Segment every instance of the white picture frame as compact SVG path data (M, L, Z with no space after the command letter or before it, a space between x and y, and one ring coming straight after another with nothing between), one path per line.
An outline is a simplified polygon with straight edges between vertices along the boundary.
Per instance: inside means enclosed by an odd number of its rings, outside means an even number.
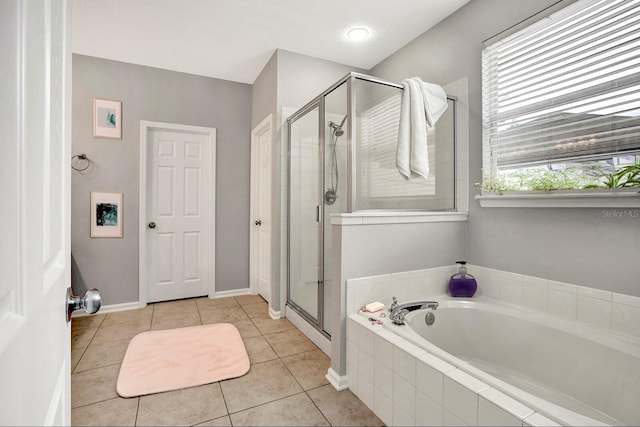
M120 139L122 138L122 102L120 101L97 98L93 98L93 137L103 138Z
M122 199L122 193L96 192L91 192L90 231L91 238L122 238L122 222L123 218Z

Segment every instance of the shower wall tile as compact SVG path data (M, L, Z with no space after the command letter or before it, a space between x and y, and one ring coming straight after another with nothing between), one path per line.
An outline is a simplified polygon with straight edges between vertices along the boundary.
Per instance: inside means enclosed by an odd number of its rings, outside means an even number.
M418 390L416 393L416 406L415 419L416 425L423 426L441 426L444 424L443 417L443 410L442 405L435 402Z
M405 411L394 401L393 404L393 409L392 407L393 412L392 417L394 426L415 426L415 418L410 414Z
M377 361L378 361L384 366L390 369L393 369L394 357L394 344L379 334L375 336L374 347L374 353ZM388 332L384 330L380 332Z
M540 311L545 312L547 311L548 288L548 282L547 280L530 276L523 276L523 284L522 305L529 308Z
M416 391L415 384L410 383L400 376L395 373L392 378L394 412L394 418L396 415L396 407L403 411L411 418L411 422L408 424L396 424L394 419L394 425L413 425L415 414L415 405Z
M373 404L371 408L374 412L385 424L389 426L393 425L393 403L392 398L388 396L381 391L377 390L375 392Z
M595 326L602 327L611 328L611 320L612 304L610 301L578 295L577 306L577 321L591 324Z
M548 298L547 307L548 313L556 316L570 320L577 320L577 292L568 291L568 292L552 286L552 282L550 281L550 286L548 290Z
M376 391L379 391L385 394L390 398L393 398L393 385L394 375L392 369L383 365L383 364L378 361L375 362L374 383Z
M448 427L466 426L467 424L447 410L443 410L443 426Z
M615 331L631 335L640 338L640 307L636 307L628 305L614 303L612 306L611 328Z
M483 426L513 426L522 425L522 420L518 418L482 397L479 398L478 417L478 425Z

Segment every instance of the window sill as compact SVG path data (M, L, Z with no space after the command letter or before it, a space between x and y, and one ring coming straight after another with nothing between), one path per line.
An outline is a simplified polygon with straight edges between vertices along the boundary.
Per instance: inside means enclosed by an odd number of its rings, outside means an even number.
M435 211L427 212L394 212L381 211L377 212L363 212L351 213L331 214L331 225L364 225L387 224L416 223L453 222L462 221L467 221L468 217L467 212L439 212Z
M474 196L482 207L500 208L635 208L640 207L640 192L636 189L625 189L620 191L602 190L591 190L578 192L564 191L555 191L547 193L532 192L496 194L486 194Z

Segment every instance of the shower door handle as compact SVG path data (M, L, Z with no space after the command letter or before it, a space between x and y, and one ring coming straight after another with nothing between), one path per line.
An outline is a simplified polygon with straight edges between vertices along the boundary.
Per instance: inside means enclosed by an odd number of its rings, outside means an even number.
M320 211L320 207L318 204L316 207L316 222L321 222L320 219L321 218Z

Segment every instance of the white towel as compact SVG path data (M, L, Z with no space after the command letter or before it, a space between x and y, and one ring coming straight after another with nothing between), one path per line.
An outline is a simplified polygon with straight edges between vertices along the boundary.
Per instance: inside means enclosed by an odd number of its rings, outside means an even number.
M437 121L446 110L448 106L445 92L440 85L423 82L418 76L402 81L403 88L397 149L396 154L396 166L403 177L408 180L413 177L423 177L426 181L429 171L429 165L427 139L427 125L434 126Z

